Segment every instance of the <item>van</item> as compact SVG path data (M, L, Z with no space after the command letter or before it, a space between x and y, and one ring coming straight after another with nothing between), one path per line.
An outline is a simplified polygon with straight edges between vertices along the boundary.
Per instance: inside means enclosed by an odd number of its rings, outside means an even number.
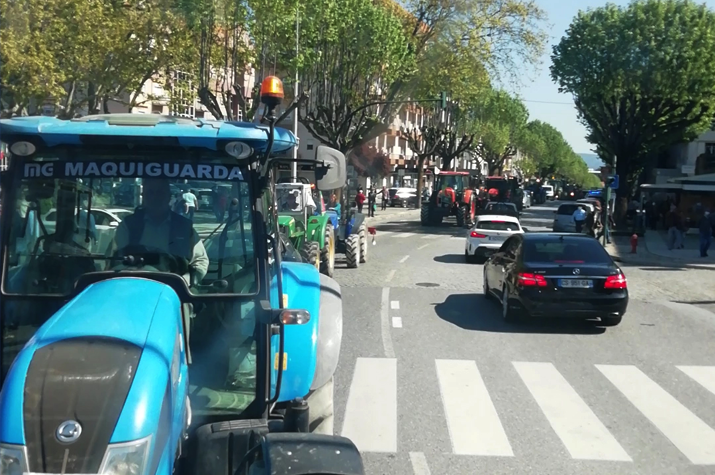
M595 211L594 205L588 203L565 203L560 205L555 214L553 225L553 232L576 232L575 223L573 219L573 214L579 206L583 206L589 214Z
M552 201L555 199L554 188L553 186L549 185L543 185L542 188L545 192L547 200Z

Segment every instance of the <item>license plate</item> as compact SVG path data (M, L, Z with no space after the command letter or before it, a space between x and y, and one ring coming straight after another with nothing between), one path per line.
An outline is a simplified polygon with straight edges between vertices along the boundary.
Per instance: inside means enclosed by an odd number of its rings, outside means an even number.
M559 286L563 288L593 288L593 281L584 279L560 279Z
M495 236L491 236L487 239L490 241L500 241L503 239L500 237Z

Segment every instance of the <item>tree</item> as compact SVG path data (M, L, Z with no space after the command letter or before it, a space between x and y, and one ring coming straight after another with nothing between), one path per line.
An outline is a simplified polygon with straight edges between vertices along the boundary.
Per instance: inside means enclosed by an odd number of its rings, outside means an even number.
M418 173L416 189L417 196L421 196L424 176L424 166L427 160L433 158L439 152L444 133L444 129L440 122L440 111L432 108L432 114L427 116L422 127L403 127L400 132L401 138L405 139L409 148L410 148L417 159L417 167Z
M640 172L652 156L674 144L691 138L709 126L715 111L715 14L706 6L683 0L642 0L623 7L610 5L580 13L572 22L565 37L553 49L551 75L562 91L572 93L581 120L588 129L588 140L596 145L600 156L612 167L617 156L616 171L621 178L617 194L623 213L628 198L634 192Z
M377 178L389 175L392 170L389 156L379 150L372 144L364 144L350 152L349 158L350 164L354 166L360 175L364 177Z
M478 155L487 165L489 175L501 174L506 160L515 155L528 120L528 112L522 101L504 91L490 89L483 92L482 97L476 100L472 106L471 115L471 128L480 140L476 145L476 151Z
M376 104L385 97L385 90L396 80L411 71L411 59L400 21L390 13L368 0L349 0L338 2L325 1L313 7L321 9L313 18L315 31L311 34L313 45L301 44L301 48L319 52L314 59L301 66L300 76L303 89L308 92L309 98L299 110L301 123L320 141L345 153L377 136L387 129L386 123L390 115L390 107Z

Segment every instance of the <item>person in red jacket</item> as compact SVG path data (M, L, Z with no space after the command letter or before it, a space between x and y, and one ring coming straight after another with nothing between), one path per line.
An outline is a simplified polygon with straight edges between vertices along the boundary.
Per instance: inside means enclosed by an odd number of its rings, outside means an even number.
M358 213L362 213L364 202L366 201L366 197L364 193L363 194L363 189L360 187L355 198L355 202L357 206L358 210Z

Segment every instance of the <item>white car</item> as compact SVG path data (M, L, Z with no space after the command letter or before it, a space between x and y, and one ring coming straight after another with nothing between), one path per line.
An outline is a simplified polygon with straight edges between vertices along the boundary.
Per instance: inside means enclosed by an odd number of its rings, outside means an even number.
M571 202L562 204L559 207L554 213L555 214L552 228L553 232L565 232L572 233L576 232L576 226L573 218L573 214L579 206L583 207L588 213L594 213L595 207L591 203L579 201L575 203Z
M465 244L465 260L468 262L474 262L479 258L484 258L499 249L507 238L515 234L525 233L517 218L511 216L501 215L482 215L476 217L476 222L472 228L468 231Z
M109 209L91 209L90 213L94 217L96 230L96 240L90 248L90 252L104 252L111 242L114 237L114 233L116 228L125 217L133 213L132 210L117 208ZM45 228L49 234L54 233L56 226L56 209L51 209L42 219ZM80 228L84 228L84 223L80 223Z

